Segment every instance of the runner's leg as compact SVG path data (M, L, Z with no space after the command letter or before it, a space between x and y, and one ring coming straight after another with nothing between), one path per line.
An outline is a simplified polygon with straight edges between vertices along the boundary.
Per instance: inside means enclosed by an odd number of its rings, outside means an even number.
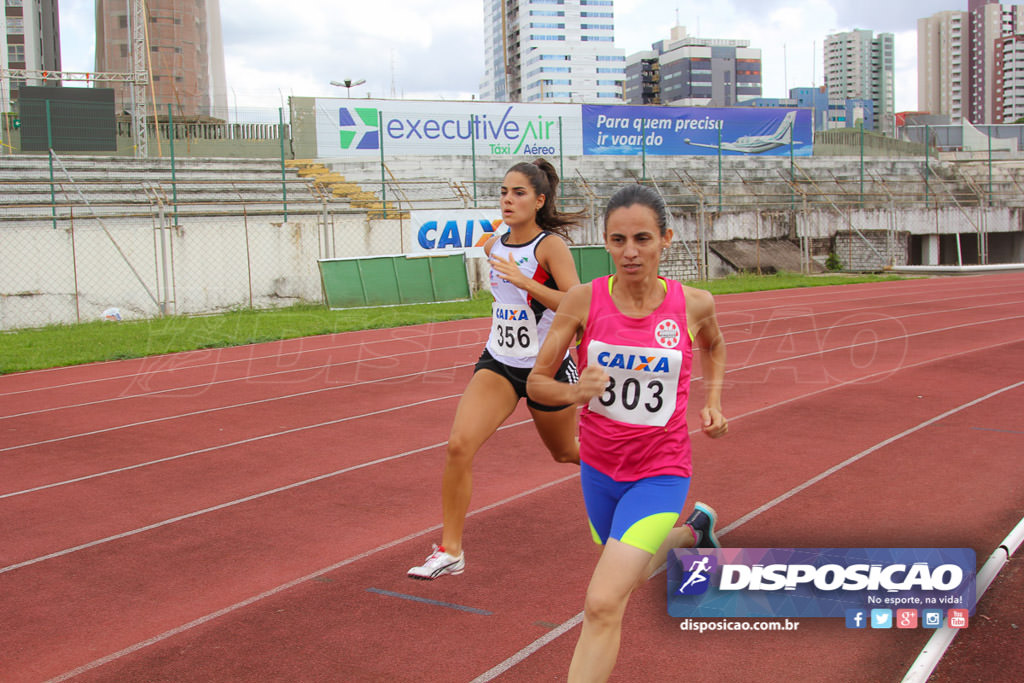
M577 407L573 405L557 411L544 411L531 406L530 411L539 435L552 456L557 462L579 464L579 445L577 435Z
M449 438L442 484L443 528L442 545L450 555L459 556L462 552L462 534L472 492L472 462L476 452L514 410L518 402L518 397L512 385L503 377L489 370L479 370L474 373L458 405Z
M620 641L623 614L632 591L648 577L644 572L652 554L611 538L603 550L588 587L585 602L583 626L570 666L568 679L571 683L578 682L605 681L610 675L617 659Z

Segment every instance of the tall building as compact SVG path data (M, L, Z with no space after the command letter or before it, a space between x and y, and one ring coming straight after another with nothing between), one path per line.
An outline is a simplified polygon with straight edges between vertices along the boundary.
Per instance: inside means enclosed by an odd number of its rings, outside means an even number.
M1019 111L1017 90L1024 85L1017 48L1021 42L1014 37L1024 33L1024 6L1001 4L992 0L968 0L968 11L946 11L918 20L918 108L935 114L948 115L953 122L967 121L978 124L998 123L1012 120L1010 110Z
M1015 123L1024 119L1024 32L999 38L996 42L995 85L994 121L1000 123Z
M483 100L519 102L579 102L602 103L621 102L625 60L624 51L614 47L614 0L484 0L484 77L479 91Z
M895 135L894 70L894 53L893 34L884 32L874 38L871 30L856 30L827 35L824 50L825 82L829 100L871 99L873 106L870 123L873 129L887 135ZM865 112L865 125L869 121L867 112Z
M626 61L625 98L628 103L673 104L683 106L732 106L762 95L762 62L760 49L750 48L747 40L701 38L687 35L684 25L671 28L670 38L652 44L652 50L639 52L629 56Z
M1003 5L991 0L969 0L968 7L970 18L970 59L971 98L968 118L973 123L999 123L996 117L996 97L1002 97L997 88L997 44L1001 38L1024 32L1024 5Z
M219 0L147 0L146 7L147 68L151 76L152 88L147 88L150 110L155 106L157 114L165 115L169 104L174 116L228 118L227 92L221 34ZM128 73L132 71L132 38L130 5L133 0L96 0L96 72ZM133 105L131 88L127 84L113 83L117 111L130 111Z
M959 122L967 114L970 103L970 63L969 14L965 11L945 11L918 20L917 40L918 109L939 115L946 115L954 122Z
M3 10L4 30L0 32L0 68L37 71L61 71L60 37L58 9L58 0L5 0ZM12 111L12 102L17 101L20 87L24 85L39 85L60 86L59 81L45 81L39 78L10 80L0 78L0 112Z

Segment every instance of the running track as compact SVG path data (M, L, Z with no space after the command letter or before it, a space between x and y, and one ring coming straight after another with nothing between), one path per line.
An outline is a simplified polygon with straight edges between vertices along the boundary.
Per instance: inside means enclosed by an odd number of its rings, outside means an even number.
M563 681L578 631L585 587L597 555L586 527L575 467L549 461L522 406L478 455L464 575L427 583L404 578L439 537L441 465L451 416L486 334L486 319L334 335L2 376L0 389L0 681ZM737 547L972 547L980 565L1021 517L1024 506L1024 274L1006 274L728 295L716 298L729 353L725 407L732 429L721 441L695 436L695 473L689 504L705 499L719 510L726 545ZM850 631L838 620L802 620L797 632L687 634L665 613L663 573L636 594L628 607L616 680L900 681L931 633L926 630ZM1024 572L1004 570L936 672L939 680L959 680L965 670L989 681L1023 670L1019 631L1012 631L1006 605L1022 604Z

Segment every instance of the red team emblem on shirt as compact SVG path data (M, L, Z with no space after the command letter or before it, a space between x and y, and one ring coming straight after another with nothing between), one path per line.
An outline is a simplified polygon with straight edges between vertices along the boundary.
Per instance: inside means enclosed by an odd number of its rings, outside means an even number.
M679 345L681 337L680 327L676 321L671 319L667 319L658 323L655 333L656 340L659 345L664 348L675 348Z

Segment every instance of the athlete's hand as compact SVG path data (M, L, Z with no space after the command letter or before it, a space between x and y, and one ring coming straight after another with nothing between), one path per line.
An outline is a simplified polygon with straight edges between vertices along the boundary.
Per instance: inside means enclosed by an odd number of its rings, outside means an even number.
M593 365L588 365L581 373L578 381L575 386L578 398L574 401L580 404L584 404L590 401L594 397L603 394L611 378L603 370Z
M497 273L499 277L521 289L526 289L527 278L521 272L512 255L509 255L507 260L492 257L489 260L491 266Z
M703 433L712 438L718 438L724 435L728 432L728 425L726 419L720 410L705 406L701 411L702 429Z

